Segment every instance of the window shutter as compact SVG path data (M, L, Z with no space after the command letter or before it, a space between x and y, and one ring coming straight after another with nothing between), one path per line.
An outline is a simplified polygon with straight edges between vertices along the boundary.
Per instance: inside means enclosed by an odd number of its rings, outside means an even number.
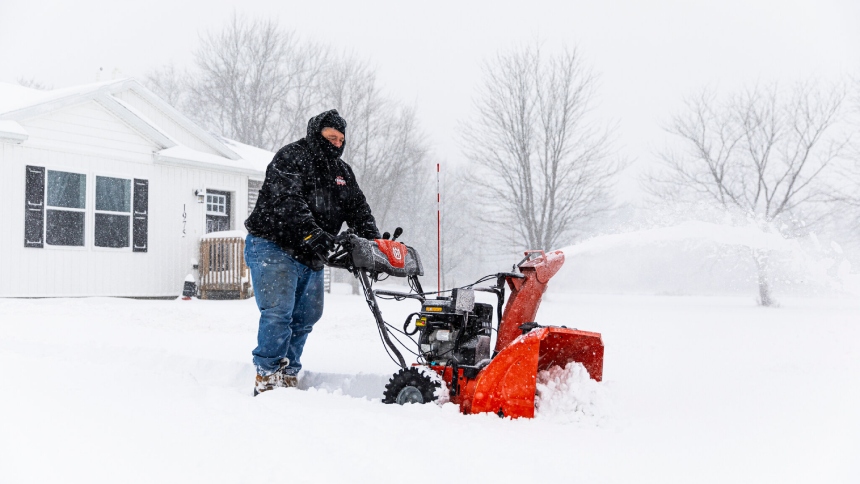
M134 179L133 212L133 252L147 252L148 248L148 180Z
M36 248L43 248L44 244L43 236L44 232L44 219L45 207L44 203L45 185L45 168L37 166L26 166L25 191L25 247Z

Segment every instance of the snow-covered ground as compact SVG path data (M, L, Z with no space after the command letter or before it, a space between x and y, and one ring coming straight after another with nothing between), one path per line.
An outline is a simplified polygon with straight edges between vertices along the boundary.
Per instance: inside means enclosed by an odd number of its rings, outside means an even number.
M150 301L119 299L0 299L0 482L226 482L539 482L628 483L775 482L860 483L860 300L853 298L780 298L780 308L758 308L752 296L722 297L569 294L549 289L537 321L602 332L606 348L603 383L583 381L576 368L543 377L540 412L534 420L505 420L492 415L461 416L454 405L390 406L378 402L385 381L396 368L384 352L363 299L341 292L328 296L325 313L306 346L302 389L279 389L253 398L250 352L255 343L257 311L253 301ZM416 302L383 302L386 319L400 323Z

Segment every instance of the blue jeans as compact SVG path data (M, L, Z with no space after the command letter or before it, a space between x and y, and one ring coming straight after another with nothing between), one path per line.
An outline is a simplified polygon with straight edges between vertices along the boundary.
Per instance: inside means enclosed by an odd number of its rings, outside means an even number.
M302 368L300 360L306 340L314 325L322 316L324 297L324 279L322 270L316 271L297 261L275 243L249 234L246 238L244 257L250 270L256 303L261 313L258 332L258 345L252 353L254 362L260 375L270 374L279 369L281 360L286 357L290 362L284 373L294 375Z

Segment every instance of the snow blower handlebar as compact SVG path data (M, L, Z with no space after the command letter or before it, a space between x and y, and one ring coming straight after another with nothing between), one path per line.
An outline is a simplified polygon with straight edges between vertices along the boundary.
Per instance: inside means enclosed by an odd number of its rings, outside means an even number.
M423 291L417 277L423 273L420 260L416 252L411 248L400 244L394 245L395 241L404 231L399 226L394 232L393 238L389 239L387 231L381 240L371 241L358 237L351 228L339 235L334 239L335 249L327 260L327 264L332 267L346 269L359 280L367 303L374 317L378 331L387 351L401 368L407 368L406 363L401 353L391 340L390 331L382 316L376 297L382 295L398 298L408 297L418 299L423 302L424 298ZM377 291L372 288L372 283L378 279L381 273L407 277L415 293L411 294L388 291ZM385 244L389 254L380 250Z
M366 302L372 313L382 340L390 356L402 367L406 367L402 354L393 341L389 326L384 320L376 296L389 297L400 300L408 298L417 300L423 304L429 299L438 298L424 292L418 277L423 274L420 258L413 248L405 246L403 267L398 268L391 263L392 255L384 253L382 249L394 242L403 233L402 229L398 227L390 239L387 231L381 240L371 241L358 237L351 228L335 237L335 249L326 261L329 266L347 270L359 280ZM503 320L502 315L507 285L511 285L511 280L519 280L525 277L521 272L504 272L487 276L474 284L463 288L495 294L497 298L496 311L497 324ZM385 274L397 277L406 277L412 292L407 293L396 291L372 289L373 282L380 280L380 276ZM472 287L477 283L495 279L495 285L488 287Z

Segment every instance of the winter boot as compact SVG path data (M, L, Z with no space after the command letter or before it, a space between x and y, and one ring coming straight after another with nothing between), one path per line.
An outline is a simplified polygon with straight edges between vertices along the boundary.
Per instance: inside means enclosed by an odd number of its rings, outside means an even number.
M297 387L298 382L297 377L296 375L290 375L284 374L282 383L285 388L290 388Z
M284 372L288 369L289 360L285 357L281 362L278 370L270 374L262 374L258 371L255 381L254 396L256 396L260 393L277 388L289 388L297 386L297 377L294 375L289 375Z

